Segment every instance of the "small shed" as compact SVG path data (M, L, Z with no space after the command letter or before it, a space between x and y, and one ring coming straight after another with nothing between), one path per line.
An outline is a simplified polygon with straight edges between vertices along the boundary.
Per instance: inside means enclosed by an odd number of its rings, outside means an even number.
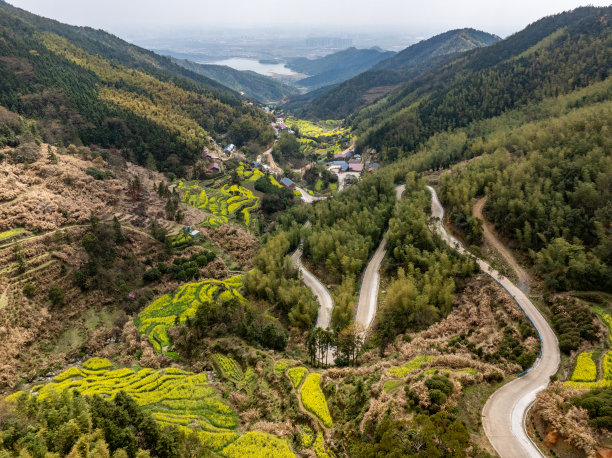
M296 185L292 180L286 177L283 177L280 181L280 183L284 186L289 189L295 189Z
M219 164L217 162L213 162L207 166L207 171L213 173L219 173L221 169L220 168Z
M189 232L189 234L192 238L196 238L200 236L201 235L201 231L197 230L193 230Z

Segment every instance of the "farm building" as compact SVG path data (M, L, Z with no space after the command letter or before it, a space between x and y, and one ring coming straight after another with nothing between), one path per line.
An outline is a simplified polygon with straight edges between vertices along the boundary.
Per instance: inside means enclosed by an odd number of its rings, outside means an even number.
M219 173L221 169L218 163L216 162L214 162L210 164L206 168L208 172L213 173Z
M285 177L280 180L280 183L284 186L289 189L295 189L296 185L292 180L286 177Z
M340 160L346 160L350 158L352 154L350 151L349 151L342 153L334 154L334 159L335 161Z
M229 153L233 152L236 148L237 147L233 144L228 144L224 150L225 153Z
M357 164L349 164L348 169L349 171L354 172L362 172L363 168L363 164L359 163Z
M192 238L196 238L200 236L201 234L202 233L198 230L193 230L189 232L189 234Z
M203 157L204 159L219 160L219 156L216 155L207 151L203 153Z

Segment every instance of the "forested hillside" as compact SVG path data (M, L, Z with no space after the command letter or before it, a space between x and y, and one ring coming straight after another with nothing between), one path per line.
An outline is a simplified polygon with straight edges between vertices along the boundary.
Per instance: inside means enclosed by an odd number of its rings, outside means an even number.
M337 119L345 117L362 107L378 99L398 87L452 59L455 54L493 43L500 38L483 32L472 29L458 29L440 34L411 46L397 54L379 62L370 69L316 97L304 97L287 106L289 110L296 110L302 116L324 119L328 118Z
M221 141L223 137L240 145L250 143L265 145L272 139L272 133L262 112L242 104L237 95L213 81L184 69L161 57L131 45L103 32L68 26L32 15L0 1L0 73L3 83L0 93L0 104L15 112L37 120L44 140L54 143L96 144L105 147L123 149L128 158L144 164L150 154L160 170L175 170L181 163L192 162L209 142L209 135Z
M609 107L612 82L609 78L597 87L590 90L588 96L608 99L603 101L572 109L566 114L534 122L512 129L500 129L488 135L486 140L470 147L483 154L466 167L457 167L442 179L442 198L450 210L452 221L472 239L471 208L476 197L487 196L485 214L503 235L514 241L517 249L533 262L538 273L542 275L551 290L612 290L612 166L610 130L612 126L612 112Z
M407 48L395 55L379 63L373 67L373 70L387 69L390 70L403 70L428 60L434 57L458 53L468 50L488 46L500 40L498 36L481 31L467 28L465 29L451 30L420 42Z
M506 111L572 91L604 79L608 76L612 61L610 30L611 8L580 8L573 11L542 19L516 34L489 47L474 50L419 78L375 104L361 110L351 118L351 123L363 133L358 142L358 148L373 148L399 156L411 154L418 145L437 132L464 126L474 121L499 115Z
M285 84L270 77L265 76L252 71L239 71L227 66L216 65L200 64L184 59L180 59L172 58L172 61L185 68L195 73L202 75L236 91L242 92L247 96L264 103L279 102L290 96L298 94L298 90L291 86Z

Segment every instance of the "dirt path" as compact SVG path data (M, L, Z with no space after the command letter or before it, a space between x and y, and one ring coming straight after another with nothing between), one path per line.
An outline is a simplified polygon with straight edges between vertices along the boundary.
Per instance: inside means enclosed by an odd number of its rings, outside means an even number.
M551 375L556 374L560 361L560 355L557 338L551 327L536 307L519 288L481 259L477 259L480 268L489 275L505 289L522 309L537 331L541 342L541 353L536 363L521 376L499 388L487 401L482 411L482 422L484 430L492 446L502 458L543 457L536 445L530 439L525 429L525 417L535 399L536 394L548 386ZM460 253L470 255L459 242L446 231L442 224L444 217L444 210L433 187L428 187L432 195L432 217L436 218L435 228L446 242Z
M375 315L377 307L380 278L379 272L382 261L386 254L386 245L388 237L388 231L384 237L367 266L363 276L355 316L355 323L359 325L366 331L371 325ZM404 192L405 185L396 186L396 199L399 200Z
M282 175L284 175L284 171L277 165L272 154L273 148L269 149L263 153L263 155L266 159L270 168L273 172L278 173Z
M483 197L478 200L474 206L472 213L474 217L477 217L483 221L483 233L485 241L495 249L499 253L515 272L518 278L518 287L526 294L530 291L530 284L529 277L526 272L518 263L508 248L499 240L491 223L484 217L483 210L487 198Z

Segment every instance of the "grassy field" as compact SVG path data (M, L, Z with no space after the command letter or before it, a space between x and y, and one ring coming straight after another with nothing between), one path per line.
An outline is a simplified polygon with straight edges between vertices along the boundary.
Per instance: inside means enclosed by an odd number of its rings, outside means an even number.
M430 356L418 356L407 363L401 366L394 366L388 370L388 375L395 377L405 377L412 372L421 368L421 366L427 362L431 361L433 358Z
M207 280L196 283L189 283L182 286L174 293L162 296L145 308L136 318L135 323L141 334L147 334L150 342L159 354L172 344L166 332L169 328L186 321L187 317L193 317L199 305L204 302L210 301L217 297L236 297L241 300L245 300L239 292L242 285L242 276L236 276L224 281L214 280Z
M197 183L187 183L179 182L178 187L179 191L182 192L182 201L193 207L201 210L210 214L201 224L208 227L217 227L230 222L235 222L250 228L251 218L251 211L257 207L259 200L250 190L238 185L224 185L221 189L210 188L206 188ZM252 173L251 178L258 175Z
M291 457L295 456L286 440L265 433L253 431L243 434L237 433L238 418L236 413L209 383L205 373L196 374L175 368L169 368L160 370L146 369L133 370L128 368L116 369L110 361L100 358L93 358L84 362L81 368L73 367L62 373L50 382L25 395L33 396L42 401L53 393L76 389L84 395L99 395L103 397L113 397L122 390L152 414L153 418L163 426L174 426L186 433L195 431L204 444L219 455L227 457L260 456ZM11 402L24 395L22 391L5 398Z
M0 233L0 242L20 234L24 232L24 228L18 228L14 229L3 232Z

